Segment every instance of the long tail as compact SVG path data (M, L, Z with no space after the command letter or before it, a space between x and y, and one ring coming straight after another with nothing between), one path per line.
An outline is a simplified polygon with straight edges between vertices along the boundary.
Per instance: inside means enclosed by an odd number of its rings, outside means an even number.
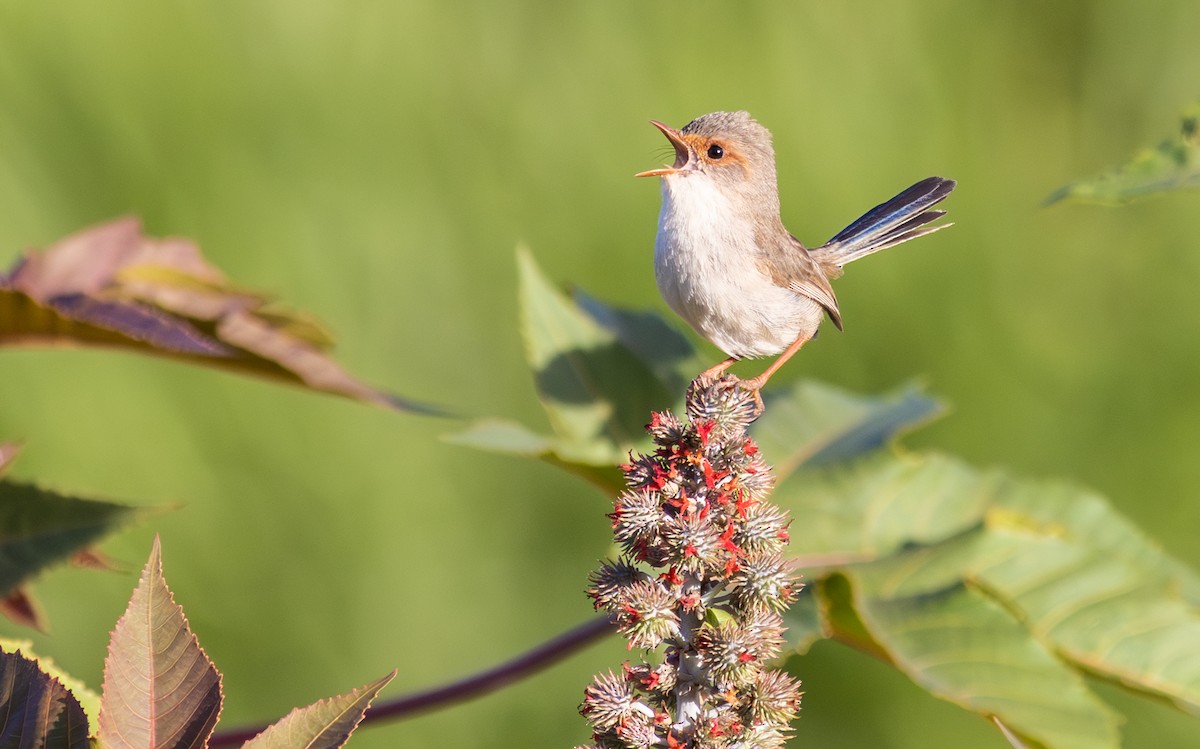
M925 226L945 214L945 210L928 210L948 196L957 184L954 180L938 177L929 177L913 185L886 202L870 210L823 245L810 251L812 257L825 266L841 266L868 255L952 225L948 223L936 226Z

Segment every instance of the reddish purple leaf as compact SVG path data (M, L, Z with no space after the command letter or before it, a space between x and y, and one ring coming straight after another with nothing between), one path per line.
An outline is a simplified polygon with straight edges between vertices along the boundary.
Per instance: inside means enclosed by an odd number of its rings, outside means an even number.
M84 569L118 572L130 572L133 570L126 564L115 560L105 553L95 548L84 548L72 554L69 561L73 566Z
M4 474L21 450L21 445L16 442L9 442L7 443L0 443L0 477Z
M79 294L70 294L50 298L45 304L66 319L85 323L107 331L115 331L128 338L135 348L142 344L166 353L216 357L234 357L236 352L197 329L192 323L145 305L128 301L98 299Z
M40 607L27 586L21 585L11 590L4 598L0 599L0 614L17 624L45 632L45 620Z
M127 608L112 633L105 663L99 735L108 749L198 749L206 746L218 718L222 704L221 677L189 629L182 608L175 603L162 575L160 544L156 536L150 558Z
M0 746L24 749L85 749L89 746L87 718L78 700L55 678L43 672L36 662L18 653L0 653Z
M156 239L144 236L137 219L125 218L79 232L40 252L27 253L8 274L0 274L0 345L81 345L114 347L176 358L286 382L395 409L437 412L432 408L371 387L346 372L328 353L332 339L312 317L283 309L260 294L234 288L220 271L205 261L195 243L179 238Z

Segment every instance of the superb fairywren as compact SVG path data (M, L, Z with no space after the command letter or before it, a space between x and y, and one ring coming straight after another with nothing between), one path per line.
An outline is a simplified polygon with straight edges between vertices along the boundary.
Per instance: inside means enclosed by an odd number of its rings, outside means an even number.
M663 199L655 247L655 273L658 286L668 305L699 333L730 356L701 375L712 379L742 358L781 354L762 374L742 384L756 391L806 342L814 337L826 314L840 330L843 322L830 280L841 276L846 263L951 225L926 226L946 212L930 209L949 195L957 182L939 177L926 178L865 214L820 247L807 250L781 223L774 153L770 132L744 112L716 112L696 118L679 131L653 120L675 149L674 165L642 172L636 176L660 176Z

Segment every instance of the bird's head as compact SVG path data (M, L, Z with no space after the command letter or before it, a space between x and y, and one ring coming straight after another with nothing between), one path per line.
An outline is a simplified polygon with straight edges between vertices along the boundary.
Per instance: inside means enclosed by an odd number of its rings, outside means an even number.
M666 137L676 152L673 165L645 171L635 175L640 177L661 176L667 185L685 180L700 179L711 181L715 187L728 196L750 201L766 201L766 206L778 204L774 154L770 132L745 112L714 112L695 119L678 131L659 121L651 121Z

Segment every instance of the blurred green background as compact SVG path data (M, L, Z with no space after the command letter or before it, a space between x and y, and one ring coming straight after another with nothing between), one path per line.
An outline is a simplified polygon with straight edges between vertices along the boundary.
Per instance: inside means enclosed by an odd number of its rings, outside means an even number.
M711 110L746 108L775 132L785 224L805 242L821 242L869 207L930 173L961 181L949 204L956 228L854 266L837 285L848 332L828 330L777 378L815 377L869 393L918 377L954 406L951 416L905 440L1025 474L1067 476L1098 489L1175 555L1199 566L1200 296L1200 194L1172 194L1121 208L1038 204L1058 185L1099 171L1176 132L1178 113L1200 94L1200 2L1007 2L683 3L179 2L110 0L0 4L0 262L115 215L141 215L150 234L191 236L229 277L320 315L340 337L339 358L364 379L410 396L543 426L516 326L514 245L526 241L551 276L619 304L663 310L650 266L659 187L632 174L660 163L665 142L646 119L678 125ZM26 440L14 475L74 492L182 507L116 537L104 548L136 570L161 532L167 577L206 650L225 674L225 727L270 717L400 668L388 696L440 683L492 665L591 616L584 578L608 544L607 499L579 481L540 464L472 452L438 440L455 425L142 357L94 351L0 351L0 438ZM822 644L794 665L808 689L795 746L1005 747L986 723L930 697L885 667L835 644ZM517 686L468 704L359 733L351 746L566 747L588 737L576 708L589 677L626 657L615 638ZM76 675L98 686L108 631L123 610L136 576L58 569L37 584L52 628L36 645ZM1100 688L1128 716L1127 746L1195 747L1200 728L1169 709Z

